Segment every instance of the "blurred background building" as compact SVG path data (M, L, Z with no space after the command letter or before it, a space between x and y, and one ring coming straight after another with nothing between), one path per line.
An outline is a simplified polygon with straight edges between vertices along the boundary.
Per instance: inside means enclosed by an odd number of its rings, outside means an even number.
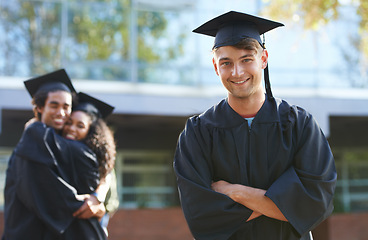
M245 12L284 22L286 27L279 28L266 34L265 39L269 54L270 79L274 95L305 108L314 115L328 139L336 159L339 180L335 198L335 214L368 211L368 18L368 3L363 0L334 0L293 1L237 0L222 1L216 0L103 0L0 0L0 207L3 208L3 189L8 158L20 137L26 121L32 117L31 100L23 85L23 80L64 67L72 79L76 89L100 98L117 108L107 121L114 130L118 148L116 168L121 209L163 209L179 207L179 203L172 163L177 139L188 117L202 112L226 97L226 93L213 69L211 57L213 38L196 35L190 31L213 17L231 10Z

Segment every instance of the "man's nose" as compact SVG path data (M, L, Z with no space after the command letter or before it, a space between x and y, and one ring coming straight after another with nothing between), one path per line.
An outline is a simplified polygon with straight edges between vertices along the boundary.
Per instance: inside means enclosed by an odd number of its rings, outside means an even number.
M244 72L242 67L237 64L234 64L232 71L232 76L234 77L238 77L242 76Z
M57 112L59 115L65 117L63 116L67 116L67 113L65 109L61 108L59 108Z

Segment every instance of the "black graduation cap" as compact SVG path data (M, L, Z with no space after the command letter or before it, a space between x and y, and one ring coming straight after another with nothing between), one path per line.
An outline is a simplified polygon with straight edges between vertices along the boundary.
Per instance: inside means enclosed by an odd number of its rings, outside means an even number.
M31 96L32 98L37 92L41 91L45 91L47 92L57 90L61 90L66 91L71 93L75 93L76 92L67 73L66 73L65 69L61 69L59 70L24 81L25 86L27 90Z
M78 96L78 103L74 108L73 106L73 111L82 111L96 116L100 118L105 118L113 112L114 108L114 107L83 92L79 92L77 96Z
M197 28L193 30L193 32L210 36L215 37L214 49L223 46L229 46L234 45L244 38L248 37L256 39L259 43L263 46L260 36L266 32L278 27L284 26L284 24L255 16L239 12L233 11L229 12L221 15L205 23Z
M247 37L255 39L259 42L262 47L265 47L263 42L261 40L260 36L266 32L278 27L284 26L284 24L255 16L239 12L231 11L214 18L193 30L193 32L210 36L215 37L213 49L224 46L230 46L234 45L238 43L243 39ZM272 94L269 80L268 65L264 71L265 75L265 82L266 90L268 97L272 98Z

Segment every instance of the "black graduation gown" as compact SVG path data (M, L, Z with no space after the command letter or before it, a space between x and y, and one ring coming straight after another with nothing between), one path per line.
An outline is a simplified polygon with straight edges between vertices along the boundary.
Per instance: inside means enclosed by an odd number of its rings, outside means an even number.
M337 177L333 157L328 143L313 117L304 110L279 99L267 99L253 121L250 129L246 120L236 113L224 100L201 115L192 117L187 121L186 126L179 138L174 161L174 168L177 178L178 187L183 211L193 236L198 240L206 239L210 240L221 239L249 239L253 240L276 239L290 240L295 239L310 239L309 231L330 215L333 209L333 196ZM250 221L245 222L253 212L224 195L211 190L211 182L222 180L266 190L266 194L277 206L289 221L285 222L262 216Z
M3 240L30 239L45 240L68 239L107 239L97 219L93 218L87 220L74 218L72 214L84 203L75 198L75 194L90 193L95 190L99 183L98 164L94 153L86 146L80 142L67 140L56 134L52 128L49 128L37 121L25 130L9 161L6 178L4 214L5 220Z

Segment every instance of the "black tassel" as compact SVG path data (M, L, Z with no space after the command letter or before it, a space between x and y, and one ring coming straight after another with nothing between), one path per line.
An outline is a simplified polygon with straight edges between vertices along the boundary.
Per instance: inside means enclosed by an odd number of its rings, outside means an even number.
M268 62L267 65L265 69L264 70L264 76L265 86L266 92L268 99L272 99L273 97L272 90L271 92L271 87L269 79L269 77ZM266 49L265 44L265 36L263 33L263 48Z
M273 97L272 90L271 92L271 87L269 79L269 74L268 65L264 70L264 74L265 86L266 92L268 99L272 99Z

